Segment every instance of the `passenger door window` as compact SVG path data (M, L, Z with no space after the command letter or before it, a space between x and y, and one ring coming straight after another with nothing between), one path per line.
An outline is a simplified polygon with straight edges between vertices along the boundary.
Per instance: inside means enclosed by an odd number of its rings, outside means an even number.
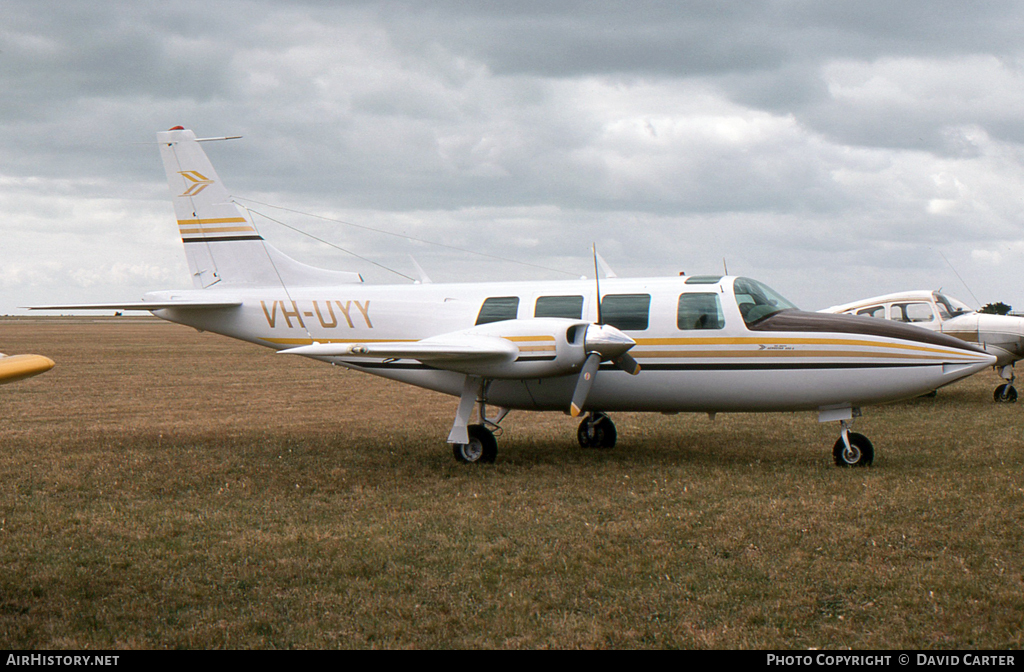
M713 329L724 329L724 317L718 295L714 293L686 293L679 296L677 316L677 325L680 330Z

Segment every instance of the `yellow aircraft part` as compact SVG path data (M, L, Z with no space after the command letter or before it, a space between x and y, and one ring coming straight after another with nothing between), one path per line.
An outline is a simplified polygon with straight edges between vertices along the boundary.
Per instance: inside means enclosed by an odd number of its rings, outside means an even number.
M0 384L4 384L17 381L43 373L51 369L56 364L52 360L44 356L28 354L29 355L0 356Z

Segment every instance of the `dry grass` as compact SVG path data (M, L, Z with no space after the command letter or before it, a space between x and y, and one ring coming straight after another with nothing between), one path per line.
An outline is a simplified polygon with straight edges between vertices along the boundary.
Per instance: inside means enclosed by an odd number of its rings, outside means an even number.
M6 418L0 436L0 645L6 648L520 647L903 648L1020 648L1024 642L1024 486L1020 405L995 405L990 398L998 379L989 373L940 391L938 397L868 409L856 428L874 440L878 454L872 470L841 470L830 465L836 427L818 424L813 414L678 416L616 415L621 443L613 452L575 449L575 422L559 414L511 414L495 466L456 465L445 442L456 400L151 320L0 319L0 345L5 353L44 353L58 364L44 376L0 388Z

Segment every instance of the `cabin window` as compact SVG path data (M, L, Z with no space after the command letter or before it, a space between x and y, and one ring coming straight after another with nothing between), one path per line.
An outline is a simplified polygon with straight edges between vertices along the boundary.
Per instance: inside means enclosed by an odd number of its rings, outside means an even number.
M480 310L478 317L476 321L476 325L481 325L496 322L516 319L518 311L519 297L492 297L485 300Z
M601 318L604 323L622 330L631 330L636 331L648 329L650 300L650 294L620 294L618 295L606 295L601 302Z
M583 296L547 296L537 297L534 317L538 318L549 317L575 319L581 319L584 300Z
M861 316L885 319L885 311L884 306L874 306L862 309L857 311L855 315Z
M889 319L911 323L933 322L934 316L930 303L915 302L913 303L893 304L891 308L891 318Z
M679 296L677 316L677 325L680 330L711 329L724 329L724 317L718 295L714 293L686 293Z

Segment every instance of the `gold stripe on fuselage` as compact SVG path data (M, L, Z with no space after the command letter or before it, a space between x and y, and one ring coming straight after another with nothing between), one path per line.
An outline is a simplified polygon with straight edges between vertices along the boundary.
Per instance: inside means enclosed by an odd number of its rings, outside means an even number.
M944 356L908 353L841 350L759 350L755 351L725 350L701 350L677 351L640 351L631 353L636 359L653 358L684 359L705 358L827 358L835 359L840 358L874 359L882 358L891 359L904 359L934 362L948 361L950 354ZM964 361L975 361L974 357L964 354Z
M514 342L537 341L555 341L555 337L550 335L540 335L536 336L503 336L504 339Z
M895 349L917 351L943 355L956 354L970 358L973 353L934 346L840 338L828 338L776 337L772 338L746 337L712 337L708 338L641 338L635 339L638 346L740 345L828 345Z

